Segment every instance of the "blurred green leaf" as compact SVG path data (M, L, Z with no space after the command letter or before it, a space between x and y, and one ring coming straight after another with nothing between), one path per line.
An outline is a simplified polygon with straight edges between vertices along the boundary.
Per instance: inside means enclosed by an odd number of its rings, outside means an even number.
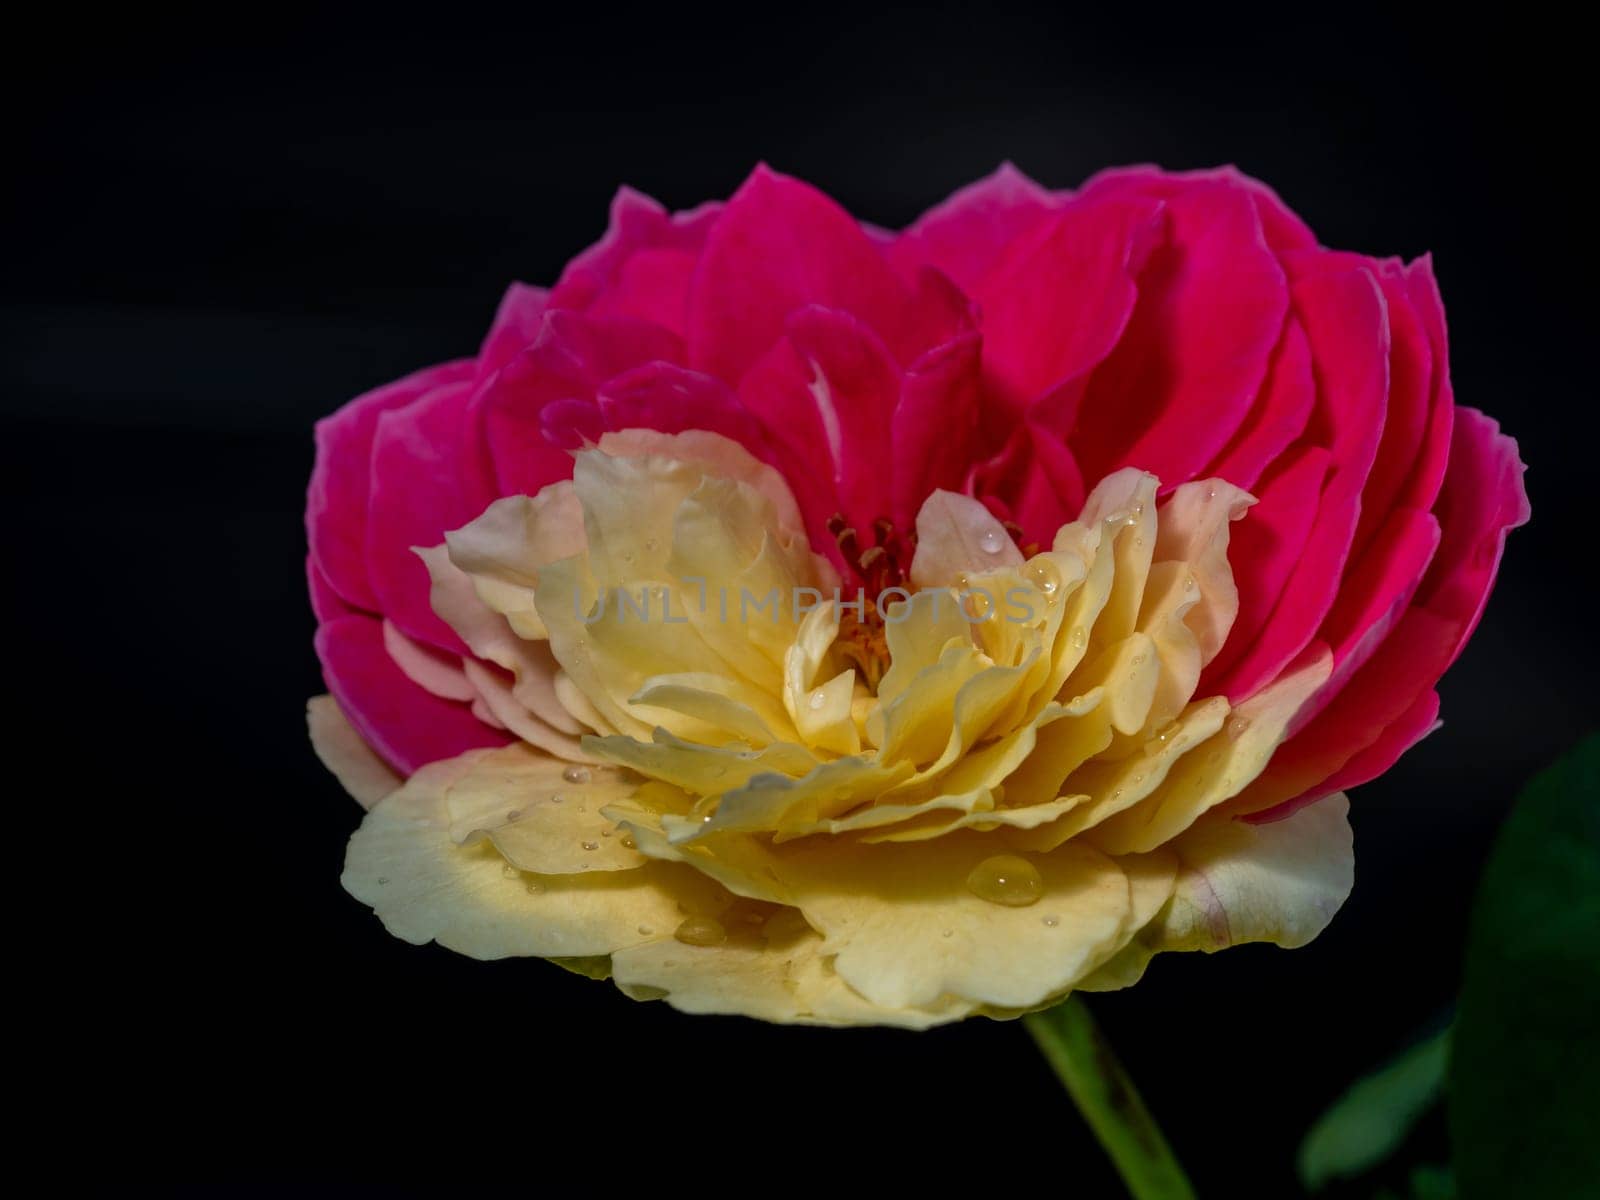
M1541 774L1526 788L1497 840L1474 905L1448 1085L1448 1103L1457 1188L1464 1200L1502 1200L1506 1197L1566 1198L1600 1195L1600 737L1591 736L1575 751Z
M1449 1029L1444 1030L1401 1054L1385 1066L1358 1081L1323 1114L1301 1144L1297 1164L1301 1181L1308 1190L1317 1191L1333 1180L1358 1175L1381 1162L1402 1145L1414 1124L1441 1095L1449 1051Z

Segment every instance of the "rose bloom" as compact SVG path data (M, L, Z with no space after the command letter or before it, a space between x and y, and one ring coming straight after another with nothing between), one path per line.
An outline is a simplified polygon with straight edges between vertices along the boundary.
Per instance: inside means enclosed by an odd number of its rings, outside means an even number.
M1075 192L1050 192L1006 166L894 234L861 223L813 188L762 167L725 203L676 214L624 190L603 240L571 262L554 288L511 287L477 356L427 369L356 399L320 424L307 516L317 649L330 693L309 707L317 752L369 812L349 848L343 883L399 937L480 957L544 956L684 1009L794 1022L926 1026L975 1014L1017 1015L1079 990L1127 986L1159 950L1308 942L1332 919L1353 881L1346 789L1375 777L1437 723L1436 683L1478 623L1509 530L1528 516L1515 442L1452 396L1443 310L1428 258L1407 264L1325 249L1269 189L1231 170L1174 175L1146 167L1107 172Z

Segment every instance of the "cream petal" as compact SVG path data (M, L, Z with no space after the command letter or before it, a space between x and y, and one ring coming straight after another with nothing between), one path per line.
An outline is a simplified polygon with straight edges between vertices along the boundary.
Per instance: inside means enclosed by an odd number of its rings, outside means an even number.
M331 695L313 697L307 704L308 733L317 757L352 797L368 810L401 785L402 780L371 748L354 728Z
M784 909L763 928L748 931L731 930L727 943L710 946L687 945L672 938L620 951L613 959L613 980L626 992L638 998L662 998L673 1007L686 1013L743 1015L775 1023L838 1026L875 1024L921 1029L969 1015L972 1005L946 1004L934 1011L882 1009L869 1003L844 984L821 953L822 939L791 909ZM780 931L768 935L767 928L781 924ZM794 920L782 920L785 914L794 914Z
M1219 814L1208 814L1168 847L1181 865L1171 899L1131 943L1082 986L1092 990L1111 990L1137 983L1154 954L1170 950L1216 951L1247 942L1271 942L1285 948L1303 947L1323 931L1346 900L1353 884L1353 841L1346 797L1341 793L1327 797L1281 821L1258 825Z
M803 776L818 765L818 760L804 747L776 742L757 751L736 745L708 746L686 742L658 728L649 742L623 736L584 739L584 748L597 757L701 796L714 796L743 786L759 775L774 772L793 777Z
M561 481L543 488L537 496L515 495L495 501L473 522L444 536L450 562L470 579L481 601L494 612L506 618L521 637L542 637L542 625L533 602L539 567L583 551L585 543L582 509L571 481Z
M1328 678L1332 659L1325 645L1318 644L1268 687L1235 708L1224 729L1187 751L1156 789L1137 804L1104 820L1085 835L1111 855L1149 851L1177 836L1205 812L1237 794L1261 772L1282 740L1289 721L1309 696Z
M947 997L1004 1008L1024 1008L1065 990L1121 946L1130 909L1129 879L1114 861L1074 842L1031 860L1043 878L1043 894L1036 904L1014 908L980 899L968 889L967 876L998 848L982 834L962 833L926 842L852 847L837 840L796 842L772 851L770 866L777 881L825 938L824 952L834 954L837 974L866 1000L883 1007L929 1009Z
M465 676L458 657L424 647L407 636L386 618L382 623L382 634L385 651L407 677L432 695L458 702L469 702L477 698L477 692Z
M351 839L341 882L353 896L372 907L391 934L416 945L431 941L474 958L491 959L510 956L577 957L604 955L647 940L638 927L663 928L681 918L677 895L682 887L695 885L688 867L654 862L638 869L552 877L527 875L512 868L487 842L459 847L450 836L444 793L451 783L472 769L482 753L471 752L458 758L426 766L371 811Z
M604 806L631 795L637 785L617 770L604 767L579 767L538 753L521 745L488 752L446 787L445 805L451 839L464 846L486 839L516 868L544 875L580 874L591 871L618 871L644 866L646 858L627 846L615 823L601 814Z
M1200 602L1188 611L1185 620L1195 636L1203 664L1210 662L1219 651L1238 613L1239 595L1227 557L1230 522L1241 519L1256 500L1251 494L1217 478L1178 485L1162 507L1155 553L1156 562L1179 561L1188 564L1193 572Z
M768 501L786 541L805 541L805 528L803 518L788 486L779 472L755 458L739 444L721 435L691 429L673 435L640 428L602 434L598 446L600 453L616 457L633 458L651 456L672 459L698 467L705 475L737 481L752 488ZM830 589L836 582L836 577L825 583Z
M967 573L1022 563L1022 555L1003 526L981 502L969 496L941 489L935 491L925 500L916 517L917 546L910 570L911 581L919 588L957 587Z

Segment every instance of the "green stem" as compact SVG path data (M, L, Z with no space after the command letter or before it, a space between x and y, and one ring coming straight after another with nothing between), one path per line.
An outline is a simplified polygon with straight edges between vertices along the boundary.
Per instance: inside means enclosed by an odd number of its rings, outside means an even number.
M1194 1200L1195 1194L1179 1163L1080 996L1074 993L1053 1008L1024 1016L1023 1022L1116 1167L1131 1196L1138 1200Z

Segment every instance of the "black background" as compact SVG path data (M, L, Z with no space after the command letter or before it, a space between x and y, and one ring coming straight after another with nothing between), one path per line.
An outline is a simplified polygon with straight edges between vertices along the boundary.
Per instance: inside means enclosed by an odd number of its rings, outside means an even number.
M625 181L678 208L729 193L759 158L817 183L866 220L894 227L1007 157L1050 186L1074 185L1101 166L1147 160L1178 168L1233 162L1273 184L1328 244L1382 254L1434 251L1451 321L1456 392L1521 438L1536 518L1512 539L1499 589L1474 644L1443 685L1445 727L1354 798L1359 882L1344 912L1313 947L1159 959L1141 986L1096 1006L1203 1194L1293 1195L1292 1154L1302 1130L1347 1081L1425 1028L1453 995L1471 887L1503 810L1531 772L1594 726L1592 388L1592 111L1572 32L1331 10L1225 18L982 4L904 11L748 8L743 16L602 6L492 14L447 5L415 24L402 14L190 9L81 19L11 43L6 74L11 164L3 309L4 508L11 521L12 698L37 721L11 752L39 774L13 798L15 858L46 867L48 891L13 916L20 935L67 912L34 992L64 1021L51 1112L96 1139L68 1168L177 1183L500 1181L531 1190L640 1177L732 1192L786 1182L919 1192L975 1174L978 1187L1115 1196L1114 1178L1018 1026L976 1021L926 1034L778 1029L736 1019L689 1019L537 962L482 964L396 941L337 885L345 841L360 815L304 744L303 700L321 689L303 588L301 515L313 420L357 392L426 363L472 353L508 280L544 283L602 231L609 194Z

